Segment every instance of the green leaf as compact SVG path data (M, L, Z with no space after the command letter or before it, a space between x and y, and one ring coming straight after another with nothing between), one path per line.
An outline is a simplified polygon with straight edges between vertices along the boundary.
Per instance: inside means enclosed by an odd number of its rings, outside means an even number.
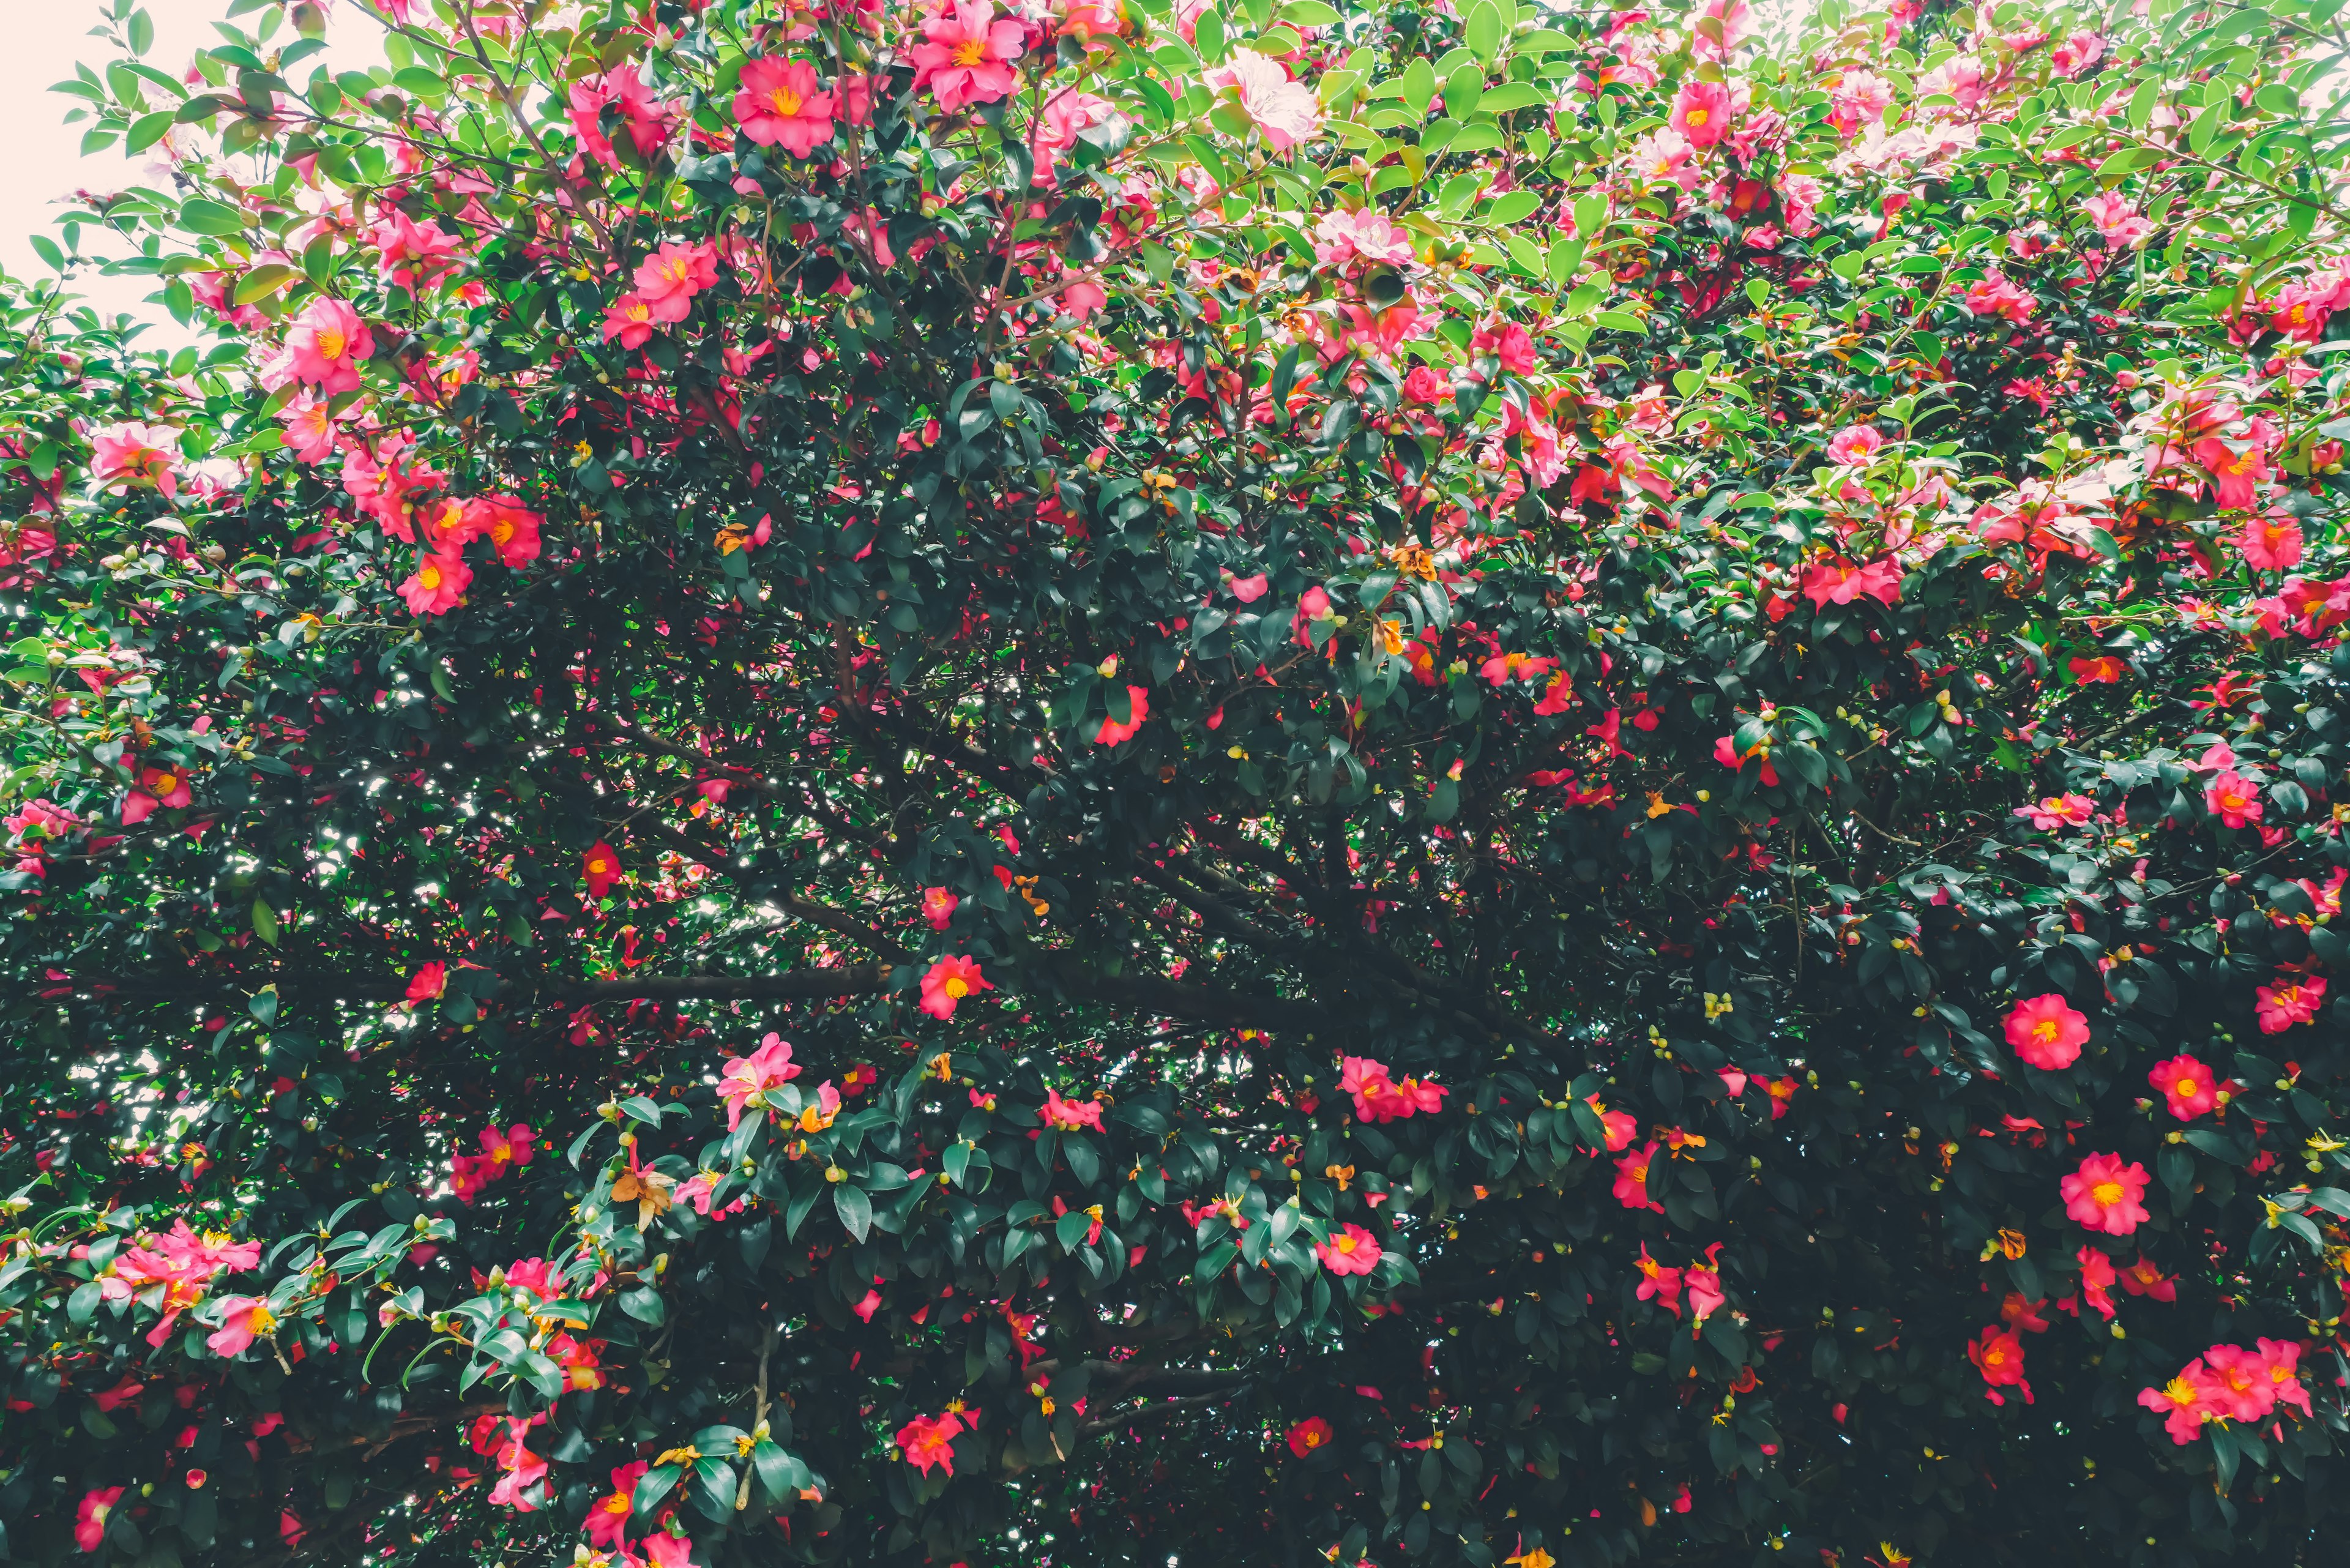
M298 275L294 267L274 263L255 266L237 284L231 301L237 307L251 304L275 292L287 281Z
M265 944L274 947L278 944L280 929L278 917L266 902L255 898L251 908L252 927L255 934Z
M851 1182L844 1181L834 1185L834 1203L840 1220L852 1238L860 1242L864 1241L871 1226L873 1215L870 1199L862 1189Z
M244 215L237 209L207 198L194 197L184 202L180 212L180 223L193 233L209 235L229 235L241 232L244 225Z
M1490 63L1495 58L1505 30L1502 14L1494 0L1478 0L1470 11L1462 27L1462 41L1478 59Z
M1479 215L1480 221L1492 225L1504 227L1517 223L1531 216L1541 204L1541 197L1533 192L1518 191L1506 193L1493 200Z
M136 155L151 148L169 131L179 117L180 110L175 109L151 112L134 120L124 139L124 151L127 155Z

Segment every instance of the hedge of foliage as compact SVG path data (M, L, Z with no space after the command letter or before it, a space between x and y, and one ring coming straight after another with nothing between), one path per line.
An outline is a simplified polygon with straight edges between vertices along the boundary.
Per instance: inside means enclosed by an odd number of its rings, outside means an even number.
M242 0L183 74L130 0L109 0L115 58L66 84L89 138L151 166L37 241L64 277L0 296L0 605L8 618L0 1039L0 1556L43 1563L920 1564L2321 1563L2350 1551L2336 1453L2350 1434L2350 1002L2334 983L2350 857L2350 577L2340 478L2350 429L2350 44L2340 0L1854 5L1761 31L1749 5L1062 1L378 0L389 65L330 70L322 0ZM143 275L202 346L157 355L68 299L88 254Z

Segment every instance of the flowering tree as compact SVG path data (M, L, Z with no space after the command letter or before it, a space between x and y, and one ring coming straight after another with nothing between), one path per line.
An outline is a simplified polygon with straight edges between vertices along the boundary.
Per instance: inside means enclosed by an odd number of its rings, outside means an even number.
M1976 10L1824 2L1796 37L1757 39L1748 7L1066 4L377 0L390 65L333 74L318 57L325 0L242 0L184 75L150 65L145 16L114 0L116 59L66 84L89 130L167 171L75 210L45 252L69 275L101 233L204 344L161 358L43 286L5 296L0 592L11 621L0 1281L0 1527L16 1560L200 1563L1468 1563L2331 1561L2350 1541L2326 1482L2347 1423L2345 887L2350 597L2338 483L2350 408L2350 241L2339 0Z

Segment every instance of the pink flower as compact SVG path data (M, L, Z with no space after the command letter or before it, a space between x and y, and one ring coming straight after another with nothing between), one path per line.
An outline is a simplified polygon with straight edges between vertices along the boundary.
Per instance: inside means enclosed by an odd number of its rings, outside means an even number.
M1320 103L1312 88L1291 79L1288 71L1277 61L1246 48L1236 48L1230 52L1227 64L1202 73L1211 88L1235 90L1242 109L1272 149L1284 151L1310 138L1322 123Z
M74 1529L74 1537L78 1550L84 1553L96 1552L103 1542L108 1517L126 1489L120 1486L90 1490L79 1500Z
M752 60L744 66L732 109L747 138L763 146L780 145L794 156L805 159L834 135L834 98L830 92L820 90L816 68L806 61L769 57Z
M348 302L321 296L306 307L286 336L285 362L292 379L315 385L328 394L357 389L360 384L359 364L373 355L375 345L371 331Z
M276 1326L276 1316L257 1298L233 1296L222 1300L222 1327L206 1337L207 1348L223 1358L235 1358L258 1338L268 1335Z
M1675 99L1668 124L1694 149L1711 148L1730 133L1734 113L1730 90L1721 83L1692 78L1682 85Z
M1064 1099L1057 1091L1048 1086L1046 1102L1040 1109L1040 1115L1045 1127L1064 1130L1089 1129L1102 1132L1102 1109L1097 1102Z
M396 589L412 613L419 615L442 615L460 602L472 579L472 569L454 555L427 554L421 556L414 573Z
M2303 978L2296 981L2256 988L2256 1012L2261 1029L2265 1033L2280 1033L2298 1024L2313 1023L2324 1000L2328 981L2315 978Z
M2189 1121L2215 1108L2219 1102L2216 1077L2211 1069L2193 1055L2184 1053L2159 1063L2149 1072L2148 1080L2154 1088L2165 1096L2170 1113L2176 1120Z
M2046 796L2013 810L2012 815L2029 818L2035 831L2050 831L2064 826L2085 826L2095 818L2095 802L2086 796L2070 793L2064 794Z
M2105 40L2095 33L2077 30L2052 51L2051 62L2056 75L2067 78L2076 77L2095 65L2105 53Z
M2004 319L2018 323L2029 322L2035 307L2032 296L1995 270L1970 286L1961 303L1969 313L1979 317Z
M921 902L922 914L935 930L946 930L961 898L956 894L943 887L925 888Z
M2259 786L2230 769L2220 773L2207 788L2205 793L2207 808L2228 827L2240 828L2262 817L2264 807L2259 798Z
M2303 552L2303 534L2297 521L2287 514L2258 514L2246 519L2235 540L2247 563L2259 570L2287 571L2302 559ZM2224 449L2224 443L2206 443Z
M1377 207L1366 207L1355 212L1334 211L1324 215L1316 224L1314 237L1316 260L1324 265L1344 268L1356 262L1409 264L1414 254L1409 236Z
M2256 1421L2271 1414L2276 1402L2275 1383L2262 1355L2235 1345L2213 1345L2207 1351L2203 1358L2210 1372L2209 1397L2222 1417L2238 1421Z
M1400 1120L1422 1112L1433 1114L1441 1109L1441 1100L1448 1091L1442 1087L1408 1075L1399 1082L1393 1079L1385 1064L1366 1058L1342 1057L1341 1092L1353 1096L1357 1117L1367 1124Z
M2147 1170L2135 1161L2125 1165L2117 1154L2091 1154L2084 1158L2075 1173L2064 1176L2059 1185L2068 1218L2092 1231L2116 1236L2128 1235L2150 1217L2141 1203L2148 1180Z
M1024 32L1017 19L997 19L991 0L951 0L928 15L921 26L924 41L914 46L910 55L916 68L913 87L931 88L941 110L951 114L971 104L993 102L1011 93L1017 76L1011 63L1024 51Z
M2060 994L2049 993L2018 1002L2007 1015L2004 1027L2007 1043L2027 1064L2043 1070L2058 1070L2074 1064L2091 1033L2086 1016L2070 1007Z
M641 1460L610 1469L613 1490L592 1504L585 1526L590 1545L605 1552L619 1548L624 1542L627 1523L633 1511L633 1493L639 1480L650 1469L649 1462Z
M639 264L634 275L638 296L646 303L652 320L670 323L684 320L693 296L716 285L716 250L707 244L691 245L666 242Z
M1125 687L1130 702L1130 714L1128 722L1122 723L1110 717L1106 717L1096 735L1096 743L1113 746L1121 743L1138 732L1148 718L1149 705L1149 692L1144 687L1130 685Z
M2259 1356L2271 1382L2273 1403L2293 1406L2305 1417L2314 1415L2310 1397L2298 1376L2298 1359L2303 1347L2299 1343L2260 1338L2256 1342Z
M1726 1297L1721 1286L1719 1272L1714 1267L1692 1267L1684 1271L1683 1279L1694 1324L1702 1324L1708 1316L1726 1304ZM1719 1242L1709 1252L1710 1258L1720 1251Z
M1997 1390L2006 1386L2017 1386L2028 1404L2033 1401L2030 1387L2023 1376L2024 1348L2020 1338L2012 1331L1995 1324L1983 1328L1975 1341L1968 1345L1967 1353L1988 1386L1987 1397L1996 1405L2004 1405L2004 1397Z
M2095 226L2110 250L2134 249L2154 234L2154 225L2131 202L2117 193L2107 192L2088 198L2082 202L2082 210Z
M906 1461L926 1474L935 1467L951 1476L953 1472L951 1439L964 1428L961 1416L950 1410L936 1417L916 1417L896 1434L896 1442Z
M883 1298L878 1290L868 1289L863 1298L852 1306L852 1310L862 1323L869 1324L883 1303Z
M1613 1192L1615 1199L1627 1209L1663 1212L1663 1205L1650 1197L1648 1185L1651 1168L1662 1146L1652 1138L1640 1148L1627 1153L1617 1161Z
M2116 1315L2117 1310L2110 1296L2110 1287L2116 1282L2116 1272L2110 1259L2101 1250L2085 1245L2075 1251L2080 1272L2079 1300L2100 1313L2109 1322Z
M515 496L499 494L470 499L463 504L461 530L466 538L482 538L493 545L504 566L517 568L536 559L541 552L542 516L524 507Z
M937 961L921 979L920 1011L941 1020L951 1017L959 1002L977 992L993 990L993 984L983 978L979 964L966 957L948 957Z
M655 333L656 322L650 304L640 294L629 293L622 296L607 308L601 335L606 341L618 340L623 348L631 350L640 348Z
M1804 568L1801 590L1821 610L1830 604L1847 605L1861 597L1872 597L1889 606L1898 601L1903 573L1895 559L1889 555L1875 562L1861 566L1835 556L1819 558Z
M2196 1358L2163 1387L2142 1389L2137 1403L2165 1417L2165 1428L2176 1445L2185 1445L2198 1438L2205 1420L2226 1414L2216 1406L2217 1384L2202 1358Z
M1383 1252L1376 1238L1362 1227L1349 1223L1342 1226L1327 1240L1315 1244L1313 1251L1334 1275L1367 1275L1375 1269Z
M177 494L177 477L172 467L175 455L176 439L172 431L141 423L127 422L104 428L93 436L92 476L114 489L150 485L168 499Z
M1655 1300L1660 1307L1679 1316L1682 1272L1679 1269L1660 1264L1651 1258L1643 1241L1636 1265L1642 1281L1636 1289L1636 1300Z
M135 784L127 794L120 819L125 826L134 826L147 819L158 807L182 809L192 804L192 790L184 774L169 768L143 767L137 772Z
M530 1164L535 1153L535 1135L527 1124L517 1122L503 1132L494 1126L481 1129L477 1140L484 1152L476 1168L491 1178L502 1174L506 1168Z
M1829 442L1827 452L1831 462L1844 466L1866 468L1885 443L1883 435L1873 425L1856 424L1842 429Z
M406 990L405 1000L411 1004L438 999L445 994L447 983L446 964L439 960L422 965L412 977Z
M276 416L283 427L286 444L299 461L307 464L317 464L333 454L335 448L335 422L329 400L306 389L291 400Z
M722 1074L717 1093L727 1107L729 1132L737 1129L743 1108L755 1106L764 1110L771 1106L766 1093L798 1076L803 1069L792 1063L793 1047L772 1032L764 1036L759 1048L749 1054L731 1061Z
M1866 71L1848 71L1837 82L1833 89L1829 124L1847 137L1870 126L1881 125L1886 109L1892 104L1896 92L1888 80Z

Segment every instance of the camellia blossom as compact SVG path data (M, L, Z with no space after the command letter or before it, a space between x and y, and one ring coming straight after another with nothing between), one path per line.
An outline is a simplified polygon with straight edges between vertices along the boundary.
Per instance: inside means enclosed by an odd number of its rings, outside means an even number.
M2182 1054L2158 1064L2147 1075L2151 1085L2165 1096L2171 1116L2181 1121L2191 1120L2215 1108L2219 1102L2217 1085L2212 1069L2191 1054Z
M941 1020L951 1017L958 1002L976 992L994 989L983 976L979 965L968 957L942 957L930 968L920 981L920 1012Z
M375 343L372 331L348 302L321 296L306 307L286 334L284 364L290 379L309 383L329 394L358 389L361 383L359 366L374 354Z
M592 1504L585 1526L590 1545L604 1551L617 1550L624 1543L627 1523L633 1511L633 1495L637 1483L649 1469L649 1462L640 1460L612 1469L609 1473L613 1490Z
M1867 467L1885 444L1884 436L1871 424L1855 424L1839 431L1828 442L1827 453L1832 462L1847 467Z
M2246 562L2260 571L2288 571L2302 560L2305 540L2298 522L2289 515L2262 514L2247 518L2234 539Z
M2259 786L2228 768L2217 775L2204 792L2207 808L2229 828L2241 828L2262 817L2264 808L2259 797Z
M762 146L780 146L795 157L805 159L834 135L834 96L820 88L816 67L805 60L771 57L754 59L744 65L732 109L746 138Z
M916 1417L896 1433L896 1443L908 1463L926 1474L935 1467L951 1476L953 1472L951 1439L965 1428L960 1414L951 1410L935 1417Z
M135 784L127 794L120 818L124 826L134 826L145 820L157 808L182 809L192 805L192 792L185 774L175 768L147 766L137 771Z
M536 559L542 549L541 531L545 521L540 514L523 506L516 496L499 494L469 499L463 505L461 529L466 537L484 539L494 548L504 565L516 568Z
M2302 977L2255 989L2255 1010L2260 1027L2264 1033L2280 1033L2298 1024L2314 1023L2325 994L2327 981L2318 978Z
M2215 1381L2202 1359L2197 1357L2164 1386L2144 1389L2137 1397L2138 1405L2163 1415L2165 1428L2176 1445L2185 1445L2197 1439L2205 1422L2225 1413L2214 1407Z
M624 349L640 348L654 334L658 326L650 305L640 294L629 293L622 296L608 307L601 335L606 341L618 341Z
M1322 215L1314 233L1315 258L1325 265L1346 267L1358 262L1375 264L1409 264L1414 254L1409 235L1374 205L1353 212L1335 211Z
M581 876L588 885L590 898L600 900L606 896L610 887L622 875L618 853L608 844L599 840L583 856Z
M1012 92L1017 76L1012 62L1024 51L1025 36L1020 22L1011 17L998 18L990 0L952 0L931 12L921 23L922 41L914 45L910 54L916 68L912 87L932 91L942 112L953 113L968 106L996 101Z
M175 460L176 436L173 431L139 422L124 422L101 429L92 436L92 476L109 488L151 487L168 499L177 496L178 480L172 465Z
M644 301L652 320L666 323L682 321L689 313L692 297L717 284L716 253L712 245L664 242L639 264L634 275L637 296Z
M230 1296L221 1301L222 1327L206 1337L206 1346L215 1355L226 1359L237 1357L256 1340L273 1333L278 1322L274 1313L258 1298Z
M1627 1153L1615 1162L1617 1174L1613 1185L1613 1197L1626 1208L1662 1212L1664 1207L1650 1195L1649 1181L1652 1166L1662 1146L1652 1138L1640 1148Z
M2084 1158L2076 1172L2061 1178L2060 1188L2068 1218L2090 1230L2115 1236L2128 1235L2150 1217L2141 1202L2148 1182L2147 1171L2135 1161L2125 1165L2117 1154L2091 1154Z
M1732 104L1730 90L1720 82L1691 78L1684 83L1678 93L1668 122L1693 149L1711 148L1728 135L1732 126Z
M2004 1027L2006 1040L2021 1059L2033 1067L2052 1071L2071 1066L2078 1058L2090 1033L2087 1016L2072 1008L2060 994L2050 993L2018 1002L2008 1013Z
M1287 1442L1292 1452L1299 1458L1304 1458L1332 1442L1333 1433L1328 1422L1323 1417L1315 1416L1296 1423L1289 1431Z
M717 1091L727 1110L729 1132L735 1130L744 1109L755 1106L766 1110L771 1105L766 1093L800 1075L802 1068L792 1062L793 1047L774 1033L768 1033L755 1051L730 1062L721 1075Z
M90 1490L79 1500L74 1528L74 1536L78 1549L84 1553L96 1552L103 1542L107 1522L112 1510L126 1490L123 1486Z
M1113 746L1121 743L1138 732L1147 720L1149 712L1149 693L1147 688L1128 684L1125 689L1130 703L1129 720L1122 724L1113 717L1106 717L1094 738L1097 744Z
M411 978L405 993L405 1001L412 1005L444 996L447 987L447 965L442 961L436 961L421 965Z
M1362 1057L1342 1057L1341 1092L1352 1096L1358 1119L1369 1123L1400 1120L1423 1111L1431 1114L1440 1110L1446 1088L1409 1075L1399 1081L1393 1079L1386 1064Z
M412 613L419 615L438 615L446 613L462 600L473 577L471 568L458 556L429 553L420 556L413 574L399 585L397 591Z
M921 913L934 930L946 931L960 902L959 896L945 887L936 887L924 889L921 900Z
M2089 796L2069 793L2064 794L2046 796L2013 810L2012 815L2028 818L2036 831L2051 831L2062 826L2085 826L2095 816L2095 804Z
M1383 1252L1377 1239L1365 1228L1349 1223L1338 1228L1329 1239L1315 1244L1314 1251L1331 1273L1341 1276L1369 1274L1377 1265Z
M1103 1131L1102 1109L1098 1102L1065 1099L1054 1089L1047 1086L1045 1104L1039 1109L1045 1127L1065 1130L1087 1129Z
M2030 1386L2023 1375L2024 1347L2020 1338L2009 1329L1995 1325L1985 1327L1967 1348L1968 1358L1975 1365L1987 1385L1986 1397L1996 1406L2006 1403L2000 1388L2015 1386L2029 1405L2033 1402Z
M1994 269L1970 286L1962 300L1963 307L1975 317L2004 319L2018 323L2029 322L2033 313L2034 303L2031 296Z
M1230 88L1237 93L1242 109L1271 148L1282 151L1311 137L1321 125L1321 103L1312 88L1293 79L1282 63L1244 47L1232 50L1225 64L1203 73L1203 78L1212 88Z

